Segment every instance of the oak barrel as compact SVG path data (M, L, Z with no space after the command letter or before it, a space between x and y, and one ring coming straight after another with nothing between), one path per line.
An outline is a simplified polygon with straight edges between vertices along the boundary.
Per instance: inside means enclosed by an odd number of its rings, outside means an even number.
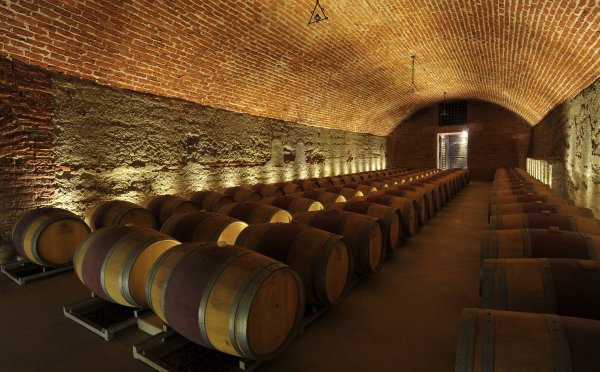
M233 203L233 199L230 197L218 192L212 191L200 191L193 194L192 193L191 200L200 210L204 210L214 212L226 204Z
M401 197L413 200L416 202L416 210L418 218L418 222L421 227L427 222L428 217L427 206L425 203L425 199L422 193L419 193L407 190L400 189L394 188L378 191L375 195L389 195Z
M594 219L588 218L556 214L538 213L522 213L524 214L496 215L490 217L490 229L517 229L521 228L540 229L549 228L600 235L600 222Z
M319 229L343 236L347 239L352 249L354 261L354 271L358 273L373 273L380 270L384 262L386 249L382 223L377 219L361 214L335 209L330 210L309 212L295 214L293 222L318 228Z
M44 207L32 210L21 216L14 225L12 232L12 239L15 249L20 255L36 264L44 266L66 266L72 263L74 251L85 236L90 233L90 229L84 221L71 212L63 209L51 207Z
M252 190L253 190L260 193L262 199L267 198L281 196L285 195L285 194L282 188L271 184L257 184L252 186Z
M362 183L348 183L343 187L355 189L360 191L366 196L370 195L378 190L377 189L377 188L371 185Z
M374 195L361 198L356 198L356 200L362 200L378 204L396 208L401 212L401 218L403 229L403 236L408 237L415 236L419 229L416 202L407 198L405 198L389 195Z
M570 205L538 202L532 202L528 203L518 203L496 204L490 206L490 215L503 215L510 214L533 213L543 213L560 214L585 217L590 218L594 218L593 212L587 208L582 208Z
M188 339L202 346L229 354L257 360L268 360L282 352L291 342L297 333L304 311L304 297L303 284L295 271L288 266L258 253L239 247L222 244L186 243L164 253L152 268L147 285L147 301L156 314L171 327Z
M176 214L194 212L198 210L198 208L194 202L174 195L162 195L151 198L147 203L147 208L154 216L158 222L160 227L167 219Z
M550 259L542 258L526 258L522 259L489 259L484 261L481 274L482 282L482 307L503 310L544 313L595 319L600 319L600 262L596 261L559 258Z
M600 360L597 356L600 345L600 321L556 315L466 308L462 313L460 324L456 357L455 372L513 372L517 371L554 372L566 371L577 372L600 372Z
M233 203L225 205L218 210L218 213L224 214L250 224L263 223L277 223L275 222L289 223L292 219L291 214L287 211L267 204L254 202L244 202L240 203Z
M323 191L311 190L313 191L304 192L293 195L318 201L325 206L330 203L340 202L344 202L347 200L344 196L334 193Z
M289 265L297 271L304 284L306 293L306 302L314 304L337 304L349 289L353 270L353 260L351 248L345 238L316 228L299 224L256 224L250 226L241 233L236 242L237 245L253 250Z
M86 237L79 245L75 253L73 262L75 271L79 279L94 293L104 299L123 305L141 308L147 307L146 296L146 282L152 266L161 254L179 244L177 240L165 234L150 228L135 226L117 226L99 229Z
M323 206L320 202L310 199L288 195L285 196L269 198L261 200L261 203L265 203L278 208L286 210L292 214L300 212L312 211L317 210L322 210Z
M304 191L304 189L299 185L295 183L291 182L281 182L279 183L274 183L273 185L280 188L284 190L284 194L286 195L290 195Z
M175 215L168 219L162 226L160 231L184 243L192 242L207 243L211 243L222 242L233 245L239 234L249 224L226 215L214 212L199 211L183 214Z
M343 186L332 186L330 187L326 187L321 189L317 189L317 191L324 191L329 192L343 196L346 200L349 200L357 196L364 196L364 195L360 190Z
M490 197L490 205L499 204L505 204L538 202L560 204L566 204L573 205L573 202L564 198L548 194L543 195L519 195L496 197Z
M90 210L86 217L85 221L90 227L92 231L105 227L125 225L131 225L148 227L153 228L157 228L157 221L151 212L139 205L130 202L119 200L113 200L101 203Z
M233 199L234 202L255 202L259 201L263 198L260 193L251 189L251 188L240 186L234 186L236 187L231 187L220 190L222 194L229 196Z

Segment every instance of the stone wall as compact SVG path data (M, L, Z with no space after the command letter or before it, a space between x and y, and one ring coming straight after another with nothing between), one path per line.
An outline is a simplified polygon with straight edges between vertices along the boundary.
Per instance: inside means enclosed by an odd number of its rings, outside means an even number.
M558 192L563 192L565 196L575 201L578 206L589 208L593 210L596 218L600 218L600 80L597 81L585 89L573 99L559 106L545 117L541 122L534 127L530 156L535 158L550 159L561 159L564 165L564 174L561 182L553 182L553 188Z
M450 133L468 131L468 166L471 171L471 178L475 180L482 180L491 181L497 168L503 166L515 166L524 168L531 134L531 128L523 118L500 106L480 101L468 101L468 121L466 125L446 126L439 127L438 122L438 105L428 106L418 111L408 119L398 125L388 138L387 145L389 156L388 162L390 167L431 168L437 167L437 137L439 133Z

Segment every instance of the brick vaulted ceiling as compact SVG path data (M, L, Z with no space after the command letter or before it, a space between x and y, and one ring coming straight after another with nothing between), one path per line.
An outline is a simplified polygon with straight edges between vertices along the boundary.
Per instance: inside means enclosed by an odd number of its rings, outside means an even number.
M404 118L420 107L440 100L446 90L449 98L481 99L501 105L517 113L534 125L555 106L572 97L600 76L600 6L598 0L565 1L545 0L320 0L329 20L307 26L316 0L215 1L211 0L151 0L143 1L59 0L35 1L1 0L0 20L3 33L0 45L1 55L105 84L188 100L216 107L319 126L386 136ZM416 55L415 92L411 94L411 54Z

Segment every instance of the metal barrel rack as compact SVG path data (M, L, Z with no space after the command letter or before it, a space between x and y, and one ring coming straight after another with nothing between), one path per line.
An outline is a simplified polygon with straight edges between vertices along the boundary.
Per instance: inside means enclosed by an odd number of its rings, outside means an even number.
M50 267L40 266L26 259L24 260L19 260L9 263L1 265L0 270L4 275L20 286L26 285L27 283L45 278L61 273L72 270L73 266Z

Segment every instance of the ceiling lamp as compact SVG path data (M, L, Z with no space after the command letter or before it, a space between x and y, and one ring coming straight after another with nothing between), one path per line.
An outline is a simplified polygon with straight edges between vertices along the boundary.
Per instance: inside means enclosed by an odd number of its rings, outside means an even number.
M446 92L443 92L442 113L441 111L440 115L441 117L445 117L444 118L449 116L449 113L447 112L446 105Z
M412 73L411 84L407 92L408 93L414 93L418 90L415 83L415 61L416 57L415 55L411 55L412 65Z
M319 23L320 21L327 20L328 18L325 14L324 8L320 5L319 0L317 0L314 8L311 14L311 17L308 23L308 25L315 23Z

